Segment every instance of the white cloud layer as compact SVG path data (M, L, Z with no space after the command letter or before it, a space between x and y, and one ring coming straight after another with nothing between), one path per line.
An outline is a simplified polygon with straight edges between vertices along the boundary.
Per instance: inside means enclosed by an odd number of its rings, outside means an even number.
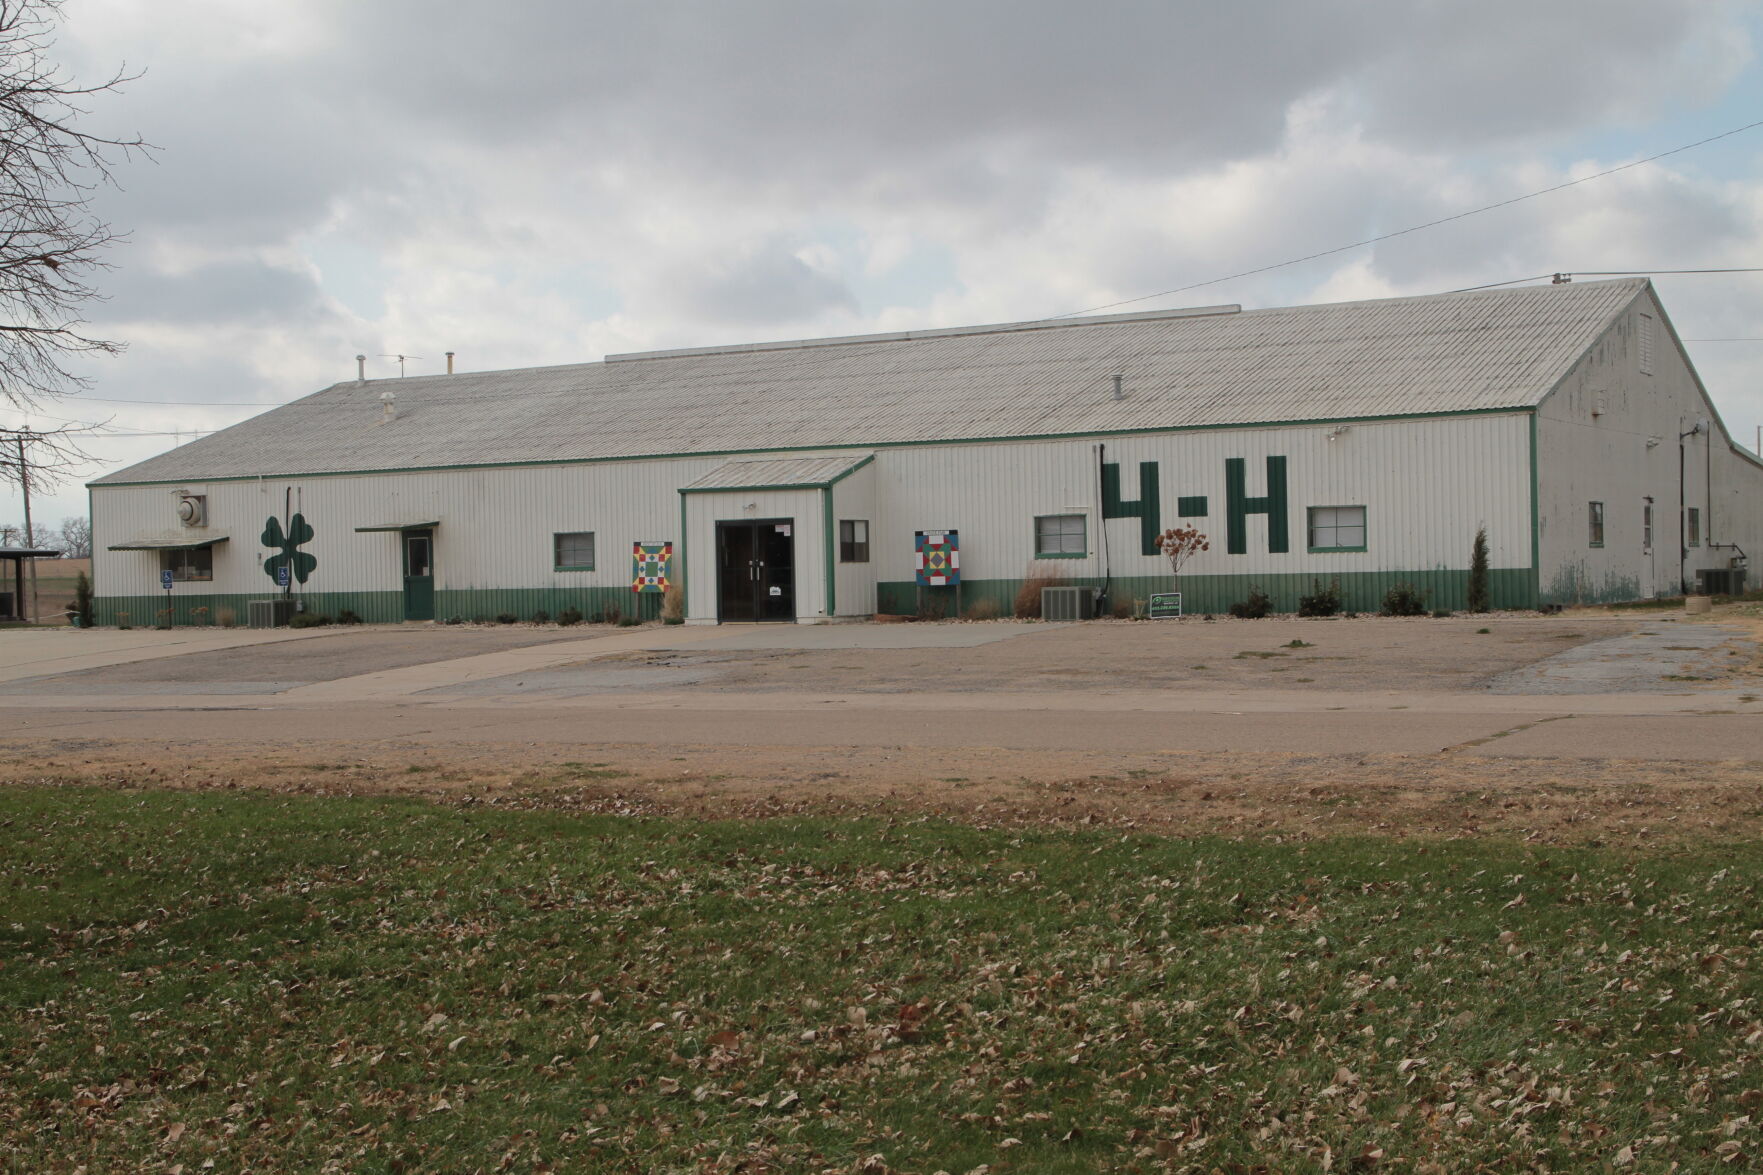
M527 0L487 8L398 0L76 0L57 52L84 77L125 62L147 75L93 107L92 126L137 131L161 149L102 198L102 213L131 235L92 320L132 345L125 357L95 366L93 396L168 402L163 408L67 401L44 412L150 431L222 427L242 411L169 402L276 402L352 376L358 351L378 376L397 372L387 353L418 354L411 371L437 371L451 348L465 369L582 361L610 351L1049 316L1240 272L1542 188L1745 121L1762 89L1751 51L1755 6L1691 0L1441 4L1396 0L1213 3L851 2L625 4ZM1276 304L1430 292L1564 269L1763 265L1762 128L1733 141L1385 244L1137 305ZM1763 277L1660 280L1675 322L1687 336L1763 336ZM1763 418L1763 344L1691 348L1736 434ZM166 439L101 441L108 469L165 447ZM84 491L66 487L41 514L83 514Z

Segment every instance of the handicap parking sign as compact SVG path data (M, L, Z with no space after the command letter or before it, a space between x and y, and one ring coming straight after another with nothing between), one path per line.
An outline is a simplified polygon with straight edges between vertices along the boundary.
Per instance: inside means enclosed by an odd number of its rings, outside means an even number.
M163 569L160 574L162 589L169 591L173 588L174 573L171 569Z
M278 567L276 573L276 581L278 585L285 588L289 585L290 579L290 568L285 564Z

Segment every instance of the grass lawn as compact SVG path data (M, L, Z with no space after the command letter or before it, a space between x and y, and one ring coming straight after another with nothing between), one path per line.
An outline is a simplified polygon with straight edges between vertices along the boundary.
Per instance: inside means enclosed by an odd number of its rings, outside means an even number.
M1473 841L1261 843L805 819L709 823L422 802L255 793L16 787L0 793L0 1169L35 1172L900 1171L1420 1171L1757 1169L1763 1104L1760 849L1755 845L1642 855Z

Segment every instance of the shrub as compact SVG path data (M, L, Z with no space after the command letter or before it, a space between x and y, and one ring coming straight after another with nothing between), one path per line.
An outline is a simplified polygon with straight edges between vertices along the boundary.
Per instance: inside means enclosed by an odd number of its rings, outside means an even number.
M1266 593L1257 585L1251 585L1247 598L1244 601L1230 605L1229 612L1234 617L1244 619L1257 619L1264 618L1272 612L1272 602Z
M571 606L560 611L556 618L556 622L561 626L573 626L582 622L584 616L579 609Z
M534 612L531 618L532 624L542 625L549 624L551 619L548 613L541 609Z
M363 619L351 609L341 609L337 615L336 622L340 625L359 625L364 623Z
M1490 610L1489 589L1489 558L1485 526L1477 529L1473 542L1467 589L1467 610L1473 613L1483 613Z
M611 625L619 625L623 616L622 610L618 605L614 604L606 607L599 618L599 622Z
M496 622L503 625L511 625L518 622L518 617L514 614L510 612L504 612L498 614L495 618Z
M129 630L133 628L130 622L130 614L125 611L120 611L115 614L116 618L117 628L124 630Z
M1381 613L1386 616L1421 616L1427 614L1426 600L1429 593L1420 591L1407 581L1397 581L1387 590L1382 600Z
M224 606L217 609L216 616L217 621L222 627L229 628L236 627L238 622L236 610Z
M635 627L642 625L642 620L638 617L633 616L621 618L618 622L619 627Z
M685 601L683 589L678 583L671 583L664 594L661 616L666 623L678 623L683 622L685 611Z
M939 621L944 618L947 610L947 603L943 598L937 595L932 594L922 596L919 600L915 617L918 621Z
M1122 596L1113 601L1111 609L1112 616L1119 619L1131 619L1136 613L1138 602L1133 596Z
M191 613L192 623L198 626L206 626L209 622L210 609L205 606L199 606L192 609Z
M1448 609L1434 609L1431 616L1436 619L1445 619L1449 618L1454 614Z
M1031 564L1014 600L1013 615L1020 619L1040 619L1042 615L1042 592L1044 588L1066 586L1068 581L1062 574Z
M82 571L78 575L75 586L75 598L70 609L74 615L75 623L80 627L89 628L93 626L93 600L91 582L86 573Z
M157 611L156 618L156 623L155 627L162 630L170 630L173 626L173 620L174 610L170 608Z
M1299 617L1327 617L1337 615L1341 610L1340 584L1337 576L1325 588L1319 580L1312 579L1312 593L1300 597L1298 611Z
M684 617L669 617L663 616L663 623L666 625L683 625L685 621Z
M313 612L301 612L293 615L289 622L289 627L301 629L326 626L333 624L333 618L326 614Z
M994 598L986 597L977 601L966 609L965 618L969 620L979 621L996 619L1002 614L1001 604Z

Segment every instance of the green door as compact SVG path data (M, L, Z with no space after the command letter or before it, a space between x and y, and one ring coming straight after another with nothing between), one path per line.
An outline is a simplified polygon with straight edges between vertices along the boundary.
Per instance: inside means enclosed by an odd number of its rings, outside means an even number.
M404 619L409 620L432 620L434 615L433 556L433 535L430 529L402 531L404 599Z

